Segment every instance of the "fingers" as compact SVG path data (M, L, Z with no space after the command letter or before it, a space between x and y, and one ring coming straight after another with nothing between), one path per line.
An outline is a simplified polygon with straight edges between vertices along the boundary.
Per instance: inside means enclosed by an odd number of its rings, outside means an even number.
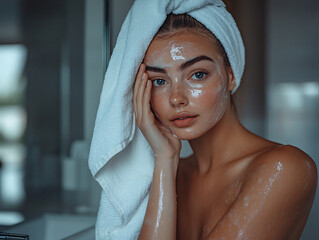
M140 67L138 73L136 77L133 91L133 95L134 111L136 106L137 91L138 91L141 80L141 77L143 73L143 68L142 64L143 65L142 63Z
M136 78L134 87L133 98L134 110L137 121L139 122L141 118L141 105L143 97L143 93L145 88L145 79L146 78L143 79L143 75L145 76L145 65L143 64L141 64Z
M145 64L141 64L141 65L137 74L134 86L133 95L133 100L136 122L139 128L149 143L155 153L161 151L161 149L171 149L170 152L173 152L172 147L178 151L180 150L178 146L180 143L166 127L157 119L156 120L151 108L151 100L152 84L151 80L148 80L148 75L145 71Z
M163 135L167 138L176 146L177 146L177 150L179 148L180 150L180 143L181 145L180 139L171 131L173 130L171 130L166 127L165 127L157 118L155 122L156 124L156 125Z
M142 119L145 117L144 112L146 111L143 111L145 105L143 105L144 101L143 100L145 95L146 85L147 78L147 74L144 72L141 77L141 81L139 87L139 89L137 89L137 99L138 113Z
M151 98L151 94L152 84L150 80L146 80L146 85L143 97L143 111L142 116L145 117L146 117L153 122L154 122L154 116L151 110L150 102ZM147 75L146 76L147 78Z

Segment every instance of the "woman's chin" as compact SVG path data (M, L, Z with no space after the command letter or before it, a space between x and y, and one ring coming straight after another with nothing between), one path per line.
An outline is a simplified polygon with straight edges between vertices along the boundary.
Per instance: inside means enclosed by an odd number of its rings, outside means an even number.
M198 132L193 130L183 129L174 129L174 131L172 131L173 135L180 140L193 140L201 136L202 134Z

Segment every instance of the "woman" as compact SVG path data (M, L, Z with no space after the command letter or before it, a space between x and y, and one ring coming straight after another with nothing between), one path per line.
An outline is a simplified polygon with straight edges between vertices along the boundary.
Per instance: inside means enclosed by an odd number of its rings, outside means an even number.
M106 73L90 151L89 165L93 175L103 188L96 228L96 239L183 239L298 239L308 217L315 193L317 173L314 163L305 153L291 146L284 146L261 138L247 131L237 119L232 101L232 95L240 84L245 62L244 46L237 25L221 0L135 0L123 24ZM181 139L189 141L194 154L186 159L179 159Z
M226 53L220 42L205 26L186 14L180 15L169 14L166 20L150 44L136 78L133 97L136 122L154 152L155 164L149 199L145 216L139 239L294 239L299 239L308 217L314 198L317 179L316 166L310 157L300 150L292 146L287 146L272 142L255 135L243 127L238 120L232 101L232 92L238 87ZM193 151L190 157L183 159L179 158L181 147L181 140L188 140Z

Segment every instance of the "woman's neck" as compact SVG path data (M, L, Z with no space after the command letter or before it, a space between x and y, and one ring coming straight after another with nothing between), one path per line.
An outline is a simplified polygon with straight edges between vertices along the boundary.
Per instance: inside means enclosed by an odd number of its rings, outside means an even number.
M198 167L198 171L202 174L208 173L208 172L216 167L224 164L232 160L237 157L242 146L240 146L243 141L243 137L250 135L249 131L244 128L240 123L231 107L229 106L224 115L216 125L210 130L199 138L189 141L195 157Z

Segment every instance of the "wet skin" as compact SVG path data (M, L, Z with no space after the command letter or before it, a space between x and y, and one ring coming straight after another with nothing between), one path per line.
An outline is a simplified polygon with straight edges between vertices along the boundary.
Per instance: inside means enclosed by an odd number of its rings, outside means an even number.
M230 93L235 86L234 78L230 67L225 66L221 55L217 49L214 40L193 30L176 33L167 38L155 38L150 45L136 79L134 91L134 107L137 123L155 153L154 175L147 210L139 239L298 239L304 227L312 205L316 187L317 173L315 164L303 151L291 146L284 146L261 138L246 130L239 122L230 104ZM188 140L195 154L186 159L179 159L180 139Z

